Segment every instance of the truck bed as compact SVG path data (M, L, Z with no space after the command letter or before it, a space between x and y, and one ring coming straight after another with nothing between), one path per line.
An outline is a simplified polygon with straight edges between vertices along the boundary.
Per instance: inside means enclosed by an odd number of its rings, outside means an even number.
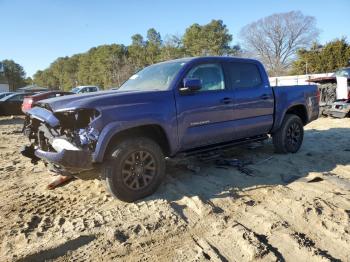
M306 124L318 118L319 111L318 100L319 98L318 93L318 89L316 85L293 85L291 86L280 86L272 87L275 99L275 109L274 124L272 130L272 132L278 129L280 126L287 109L296 106L305 106L307 111L307 118L302 121Z

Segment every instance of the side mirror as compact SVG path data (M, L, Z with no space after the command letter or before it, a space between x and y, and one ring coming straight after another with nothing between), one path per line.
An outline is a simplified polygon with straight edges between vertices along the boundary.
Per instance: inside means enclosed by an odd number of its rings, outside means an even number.
M194 92L200 90L202 87L201 80L197 78L189 79L185 78L183 81L183 87L181 88L180 89L181 92Z

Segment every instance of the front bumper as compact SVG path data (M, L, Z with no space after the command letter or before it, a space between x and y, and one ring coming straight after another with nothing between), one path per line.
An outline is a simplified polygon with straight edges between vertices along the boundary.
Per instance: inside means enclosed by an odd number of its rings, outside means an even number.
M71 173L78 173L89 170L93 169L92 161L92 157L90 153L85 151L67 150L63 149L62 151L58 152L50 152L44 151L38 148L35 152L35 156L41 159L45 160L49 162L57 165L63 168Z
M349 114L350 110L350 104L347 102L335 102L332 106L328 111L327 114L333 117L339 118L343 118L347 116Z
M94 168L92 161L92 156L90 152L81 150L71 150L63 149L58 152L50 152L39 149L32 146L26 146L21 152L23 156L31 158L32 162L35 163L40 160L43 160L55 165L60 169L66 173L70 173L72 174L79 173L90 170Z
M343 112L345 111L335 110L332 109L328 111L328 114L333 117L338 118L345 118L347 116L348 112L349 111Z

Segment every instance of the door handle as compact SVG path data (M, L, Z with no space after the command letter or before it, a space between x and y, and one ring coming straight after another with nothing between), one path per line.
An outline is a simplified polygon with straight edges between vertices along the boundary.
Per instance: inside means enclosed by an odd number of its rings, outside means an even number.
M270 98L271 97L267 94L263 94L263 96L262 94L260 98L264 100L266 100Z
M227 98L223 98L221 101L221 103L226 104L233 103L233 99L232 98L226 97Z

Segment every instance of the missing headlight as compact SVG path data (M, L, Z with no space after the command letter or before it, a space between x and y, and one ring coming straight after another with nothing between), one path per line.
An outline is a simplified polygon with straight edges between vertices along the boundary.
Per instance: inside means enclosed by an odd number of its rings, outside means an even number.
M59 119L61 126L62 127L68 129L82 129L88 127L91 122L97 118L100 114L97 110L93 109L78 109L76 110L72 110L55 113L55 116Z

